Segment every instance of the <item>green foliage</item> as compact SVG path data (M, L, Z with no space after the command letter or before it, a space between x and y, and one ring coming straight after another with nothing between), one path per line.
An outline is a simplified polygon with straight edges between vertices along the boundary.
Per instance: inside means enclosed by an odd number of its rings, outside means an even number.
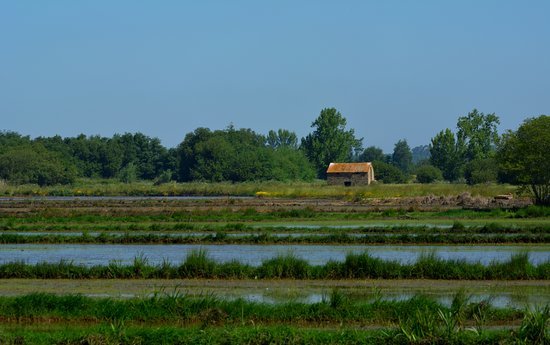
M467 116L459 117L457 124L457 145L461 153L463 154L466 161L470 161L478 159L485 159L492 156L499 139L496 127L500 122L498 116L493 113L489 114L480 113L477 109L473 109Z
M443 176L441 170L431 165L422 165L416 169L416 180L420 183L432 183L436 181L439 181L443 179Z
M540 309L528 310L525 312L525 316L517 333L517 337L521 344L525 344L542 345L550 343L550 336L548 330L548 322L550 319L550 308L548 304L544 308Z
M118 175L119 180L124 183L132 183L136 181L137 179L137 169L133 162L129 162L125 167L121 169Z
M400 169L395 166L391 164L380 161L373 162L373 166L375 174L375 179L384 183L407 183L407 177Z
M18 133L11 131L0 131L0 155L8 151L17 147L23 147L31 145L31 140L29 136L23 136Z
M445 179L451 181L456 180L460 175L460 171L462 164L462 158L458 150L456 141L454 135L449 128L439 133L433 138L431 139L430 150L430 161L432 165L440 169Z
M466 116L459 117L457 124L457 130L456 139L450 128L442 131L432 138L430 148L430 163L441 170L445 179L451 181L458 180L464 171L464 164L474 161L481 161L493 157L496 145L498 144L498 134L495 127L499 124L499 118L494 113L485 115L474 109ZM476 176L482 180L493 176ZM475 179L470 176L471 181Z
M298 141L297 137L295 133L285 129L280 129L276 132L270 129L266 138L266 143L268 147L275 149L287 148L288 149L298 149Z
M467 163L464 168L464 176L468 184L472 185L476 184L492 182L496 182L498 173L498 166L496 160L493 158L486 158L482 159L475 159Z
M499 149L497 157L501 168L506 176L514 183L529 187L534 197L535 203L542 205L550 205L550 116L542 115L536 118L527 119L515 132L510 131L503 136L503 142Z
M316 175L313 167L306 157L303 151L286 147L280 147L270 153L270 165L271 165L269 178L278 181L312 181Z
M206 250L201 249L197 250L193 250L186 258L184 262L180 265L178 269L178 273L181 277L186 278L210 278L214 276L214 270L217 264L212 259L208 257Z
M164 171L155 179L154 183L155 185L159 185L171 182L173 179L173 177L174 173L172 172L173 171L169 169Z
M280 279L284 278L301 279L305 279L309 276L310 266L306 260L299 258L291 253L284 255L280 255L272 259L264 261L258 269L258 278L275 278Z
M234 182L268 180L311 180L314 175L313 169L301 151L297 150L293 134L281 129L277 134L271 130L271 144L265 147L265 138L249 129L241 129L237 130L230 126L225 130L211 131L205 128L200 128L188 134L178 148L178 179L182 181L200 180L207 181L230 181Z
M15 147L0 155L0 179L5 179L14 184L37 184L41 186L73 183L76 177L76 169L71 163L64 161L56 154L48 151L40 145L24 146Z
M320 113L319 117L312 123L311 127L315 128L314 132L307 135L302 141L301 146L309 160L314 164L318 177L322 178L326 178L326 170L331 162L349 162L353 154L361 149L361 145L362 139L355 139L354 129L346 130L346 119L334 108L325 108Z
M418 164L425 161L429 161L430 157L430 149L429 145L420 145L422 146L417 146L411 149L412 157L413 164Z
M394 149L392 156L392 164L399 168L404 174L409 174L412 164L412 154L409 145L405 139L401 139L395 144Z
M386 156L383 152L382 149L374 146L369 146L363 151L359 157L359 161L364 162L369 162L380 161L385 162L386 160Z
M60 279L117 279L142 278L146 279L159 278L172 279L195 278L244 278L279 279L283 278L300 279L361 279L365 278L380 279L453 279L486 280L550 280L550 262L541 263L536 266L529 262L527 254L515 254L508 261L491 263L487 265L467 262L463 260L444 260L432 253L421 255L417 261L408 265L395 261L388 261L373 257L367 253L348 254L343 262L332 261L320 266L312 266L305 260L294 255L283 255L266 260L256 267L235 261L228 263L218 263L207 255L207 251L199 250L190 253L181 265L175 266L167 262L157 265L150 265L144 256L137 257L131 265L122 265L116 261L104 266L87 267L70 262L48 263L44 262L33 265L17 262L0 264L0 279L17 278Z

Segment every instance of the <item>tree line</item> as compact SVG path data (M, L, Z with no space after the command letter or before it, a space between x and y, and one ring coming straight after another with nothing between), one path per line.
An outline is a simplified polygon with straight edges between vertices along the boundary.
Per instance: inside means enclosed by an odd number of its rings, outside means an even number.
M234 182L271 180L286 181L325 178L327 166L331 162L374 162L376 180L385 183L402 183L413 182L428 183L440 180L473 184L491 182L509 182L527 185L548 186L549 139L548 116L542 115L524 122L517 131L509 131L500 136L497 131L499 117L495 114L485 114L475 109L458 119L455 132L448 128L441 131L432 138L429 144L411 149L405 139L399 140L389 155L377 146L362 147L363 138L357 138L353 129L348 129L345 117L334 108L325 108L311 124L312 132L300 140L294 132L286 129L271 130L265 136L250 129L228 127L222 130L198 128L186 135L176 148L165 148L158 139L139 133L117 134L111 137L81 135L65 138L58 136L33 138L9 131L0 132L0 178L14 184L32 183L42 185L63 184L72 183L78 177L118 179L123 182L131 182L140 179L164 183L170 181L230 181ZM532 182L525 170L526 166L538 169ZM534 155L527 153L536 148L542 151ZM525 157L536 157L524 163ZM537 194L545 194L545 190L537 190Z

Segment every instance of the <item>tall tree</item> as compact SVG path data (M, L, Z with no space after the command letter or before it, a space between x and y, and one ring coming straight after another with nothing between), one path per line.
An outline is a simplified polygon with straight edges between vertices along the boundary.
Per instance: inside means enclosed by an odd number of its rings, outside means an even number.
M370 146L364 149L364 150L359 157L359 161L365 162L384 161L386 160L386 156L383 152L382 149L375 146Z
M487 115L474 108L467 116L459 117L457 124L457 144L460 151L464 156L465 161L472 161L472 160L489 158L496 148L498 141L497 125L500 123L498 116L493 113Z
M456 141L454 135L451 130L447 128L446 130L439 133L433 138L431 139L430 150L430 163L441 170L445 179L451 181L456 180L460 175L460 168L462 165L462 159L458 151Z
M550 205L550 116L542 115L538 117L528 119L514 132L510 131L505 134L497 156L500 164L500 168L504 170L505 174L511 177L513 182L529 188L534 196L535 203L543 205Z
M308 158L316 168L318 177L322 178L326 178L326 169L331 162L345 162L350 161L354 152L361 150L362 143L362 139L355 138L354 129L346 130L346 119L334 108L326 108L321 111L319 117L312 123L311 127L315 128L314 132L307 135L302 141L302 146Z
M278 131L270 130L266 138L266 142L267 146L274 149L285 148L298 149L298 141L297 137L295 133L285 129L278 129Z
M412 154L409 146L406 140L402 139L395 144L394 149L392 156L392 163L402 171L403 173L408 174L412 165Z
M429 160L430 156L430 152L429 145L421 145L415 147L411 149L412 157L413 164L418 164Z

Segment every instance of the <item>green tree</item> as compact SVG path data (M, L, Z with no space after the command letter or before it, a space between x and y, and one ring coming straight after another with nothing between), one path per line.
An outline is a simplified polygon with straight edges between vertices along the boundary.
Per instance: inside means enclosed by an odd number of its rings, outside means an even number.
M511 177L513 183L522 185L530 189L532 193L536 204L545 205L550 205L550 116L544 115L538 116L540 117L527 119L515 132L511 131L504 134L497 155L500 167L504 171L507 176Z
M467 183L471 185L483 183L493 182L497 181L498 171L498 167L495 158L485 158L483 159L475 159L467 163L464 168L464 176Z
M0 178L5 179L14 184L37 184L41 186L60 184L68 184L74 182L76 175L76 168L68 162L64 161L58 154L48 151L42 145L35 144L15 147L0 155Z
M494 152L499 138L496 127L500 122L498 116L493 113L487 115L478 111L474 108L467 116L459 117L457 124L457 144L459 152L462 154L466 162L478 159L482 159L489 158Z
M430 150L430 163L441 170L445 179L451 181L456 180L460 175L460 171L462 164L462 158L459 152L454 135L449 128L439 133L433 138L431 139Z
M413 164L421 164L428 161L430 157L430 152L429 145L421 145L415 147L411 149L412 156L412 160Z
M248 129L236 129L231 126L224 130L211 131L205 128L200 128L191 133L187 134L183 142L178 146L178 179L182 181L200 180L211 181L234 181L232 182L276 179L281 180L311 179L312 169L303 152L298 150L287 144L293 141L283 140L281 145L277 144L275 149L266 142L266 138ZM291 137L285 135L281 137Z
M266 143L268 147L275 149L281 148L285 148L298 149L298 141L297 137L295 133L285 129L278 129L278 131L270 130L266 138Z
M311 127L315 128L314 132L307 135L302 141L301 147L303 148L306 155L315 167L320 178L326 178L326 170L331 162L346 162L351 160L353 154L361 149L361 145L362 139L355 138L354 129L346 130L346 119L334 108L326 108L321 111L319 117L312 123Z
M376 180L387 184L390 183L407 183L407 177L400 169L393 165L385 162L379 161L372 162L373 166Z
M383 152L382 149L374 146L370 146L364 149L364 150L359 157L359 161L364 162L385 161L386 161L386 156Z
M395 144L394 149L392 156L392 164L399 168L404 174L408 174L412 165L412 154L409 146L406 140L402 139Z
M270 170L271 174L270 179L282 181L293 181L297 180L310 181L314 179L316 175L315 170L303 152L303 151L286 147L282 147L271 152L272 157L270 160Z
M30 145L31 141L29 136L23 136L16 132L10 131L0 131L0 154L19 146Z
M137 179L137 169L136 165L132 162L129 162L125 167L121 169L118 175L119 180L124 183L132 183L136 181Z
M416 180L420 183L431 183L443 179L442 173L440 169L431 165L422 165L416 169Z

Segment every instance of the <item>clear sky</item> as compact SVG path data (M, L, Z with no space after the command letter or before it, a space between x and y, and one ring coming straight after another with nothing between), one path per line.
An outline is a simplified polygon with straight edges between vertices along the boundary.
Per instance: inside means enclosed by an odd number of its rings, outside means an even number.
M310 126L323 107L335 107L342 113L365 146L376 145L390 153L398 139L406 138L411 147L429 143L430 138L444 128L455 129L457 118L475 108L485 113L495 112L501 119L500 130L515 129L525 118L550 113L550 1L523 0L345 1L300 0L246 1L156 1L150 0L36 1L0 0L0 130L11 130L32 136L95 134L110 136L115 133L136 132L159 138L165 146L174 147L191 131L198 127L222 129L231 124L266 134L271 129L286 128L303 137L312 130Z

